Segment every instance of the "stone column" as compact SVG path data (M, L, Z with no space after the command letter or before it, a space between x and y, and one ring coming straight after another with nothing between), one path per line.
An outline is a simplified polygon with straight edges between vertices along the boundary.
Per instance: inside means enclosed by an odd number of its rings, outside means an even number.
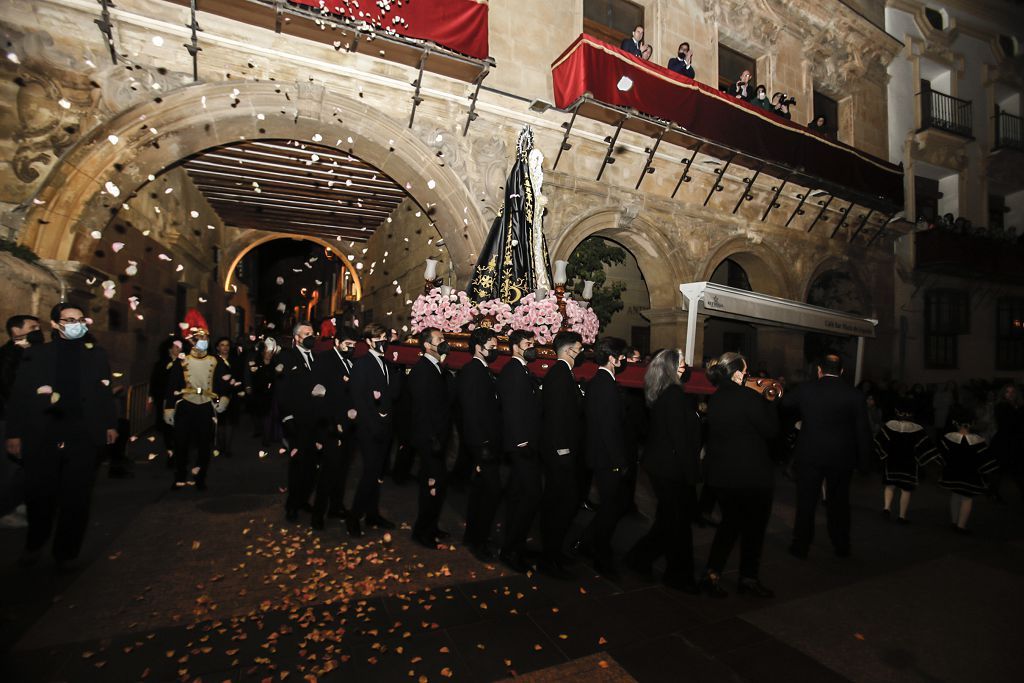
M683 349L685 345L687 332L687 312L680 308L660 308L641 311L641 315L650 322L651 350L674 347ZM702 314L698 316L696 327L695 364L702 358L703 342L703 332L706 316Z

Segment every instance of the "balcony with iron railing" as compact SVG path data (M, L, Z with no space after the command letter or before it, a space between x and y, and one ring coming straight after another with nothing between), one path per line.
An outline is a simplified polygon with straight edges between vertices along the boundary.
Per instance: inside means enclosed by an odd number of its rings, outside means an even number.
M967 138L973 138L972 113L972 101L960 99L934 90L923 90L919 95L921 111L921 129L937 129Z
M997 107L995 111L995 133L993 150L1007 149L1011 149L1024 152L1024 118L1002 111Z

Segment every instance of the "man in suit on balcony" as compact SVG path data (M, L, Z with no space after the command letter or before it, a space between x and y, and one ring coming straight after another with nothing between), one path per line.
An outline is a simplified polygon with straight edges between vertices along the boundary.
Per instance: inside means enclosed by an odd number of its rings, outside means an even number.
M692 79L695 78L695 71L692 66L692 57L689 43L684 42L679 45L678 52L678 56L670 59L667 65L668 69Z
M638 24L634 29L631 36L624 39L620 45L621 49L637 57L641 57L644 44L644 27Z

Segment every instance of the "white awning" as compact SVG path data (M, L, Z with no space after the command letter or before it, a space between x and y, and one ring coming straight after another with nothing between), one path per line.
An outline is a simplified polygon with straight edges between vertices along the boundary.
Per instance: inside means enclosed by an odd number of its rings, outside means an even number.
M727 318L760 325L775 326L840 336L859 337L856 375L859 379L863 348L863 338L874 338L877 320L871 319L803 303L707 282L695 282L679 285L684 299L683 309L688 311L688 321L686 347L686 363L692 363L695 343L697 315L702 314L714 317Z

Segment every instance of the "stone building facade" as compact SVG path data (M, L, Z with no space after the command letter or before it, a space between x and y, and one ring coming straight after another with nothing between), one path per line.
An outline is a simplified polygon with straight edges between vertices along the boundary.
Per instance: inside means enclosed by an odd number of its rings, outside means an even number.
M423 258L440 257L454 284L464 284L498 205L518 130L529 123L549 163L558 152L568 113L530 109L530 100L551 100L551 63L582 29L584 0L489 3L490 52L495 62L475 103L478 116L463 135L473 84L427 73L413 123L409 126L415 70L369 53L351 53L314 41L200 11L198 77L193 79L188 7L164 0L120 0L110 12L111 42L96 27L100 6L87 0L25 0L1 18L6 43L0 95L0 210L5 236L31 249L44 260L27 278L3 259L0 268L16 294L0 302L1 313L47 308L64 289L95 304L101 339L115 350L115 361L136 381L158 337L174 328L181 305L200 305L215 326L228 324L228 306L245 307L244 292L225 291L231 266L260 234L246 225L224 225L178 167L181 160L215 146L260 139L323 141L377 168L407 190L410 198L366 244L340 250L355 257L365 307L377 320L399 315L422 285ZM557 169L546 172L546 233L552 259L564 259L588 236L606 237L630 250L649 290L650 347L680 345L687 329L678 284L708 279L727 258L743 269L753 290L805 302L823 275L838 272L860 292L857 312L879 320L878 336L867 345L868 373L891 369L895 338L893 239L904 226L876 213L867 220L864 236L883 230L877 240L854 239L854 219L793 183L780 194L778 211L762 214L780 180L764 173L748 188L749 201L735 201L752 171L734 163L721 178L722 160L697 154L691 179L673 196L685 150L664 144L653 157L654 172L635 190L651 139L624 130L614 151L616 161L595 181L606 153L608 125L580 119ZM742 0L639 0L656 62L664 64L683 39L692 44L698 80L716 86L722 47L751 56L767 89L795 95L794 121L809 120L815 91L837 102L839 140L884 158L891 148L886 71L906 46L884 31L884 7L873 2ZM803 333L763 329L756 331L760 362L777 375L803 366ZM100 289L109 278L119 285L109 300ZM127 260L139 261L139 275L125 276ZM111 309L120 326L107 332ZM143 302L139 310L131 310L131 295Z

